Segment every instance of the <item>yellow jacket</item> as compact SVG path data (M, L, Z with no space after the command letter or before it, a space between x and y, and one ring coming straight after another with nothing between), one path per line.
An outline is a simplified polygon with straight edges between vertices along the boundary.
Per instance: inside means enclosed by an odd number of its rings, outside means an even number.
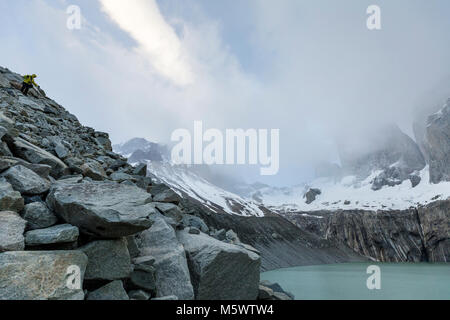
M38 86L36 82L34 80L36 77L36 75L26 75L22 77L24 78L23 82L27 84L32 84L36 86Z

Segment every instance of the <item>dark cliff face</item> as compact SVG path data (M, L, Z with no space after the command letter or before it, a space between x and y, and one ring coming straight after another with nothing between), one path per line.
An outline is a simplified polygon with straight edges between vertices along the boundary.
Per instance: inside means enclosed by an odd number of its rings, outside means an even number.
M334 242L346 245L361 255L383 262L446 262L450 261L450 230L449 226L450 210L450 199L448 200L435 202L426 206L397 211L379 211L345 210L334 212L317 212L306 215L301 213L290 214L285 216L302 229Z

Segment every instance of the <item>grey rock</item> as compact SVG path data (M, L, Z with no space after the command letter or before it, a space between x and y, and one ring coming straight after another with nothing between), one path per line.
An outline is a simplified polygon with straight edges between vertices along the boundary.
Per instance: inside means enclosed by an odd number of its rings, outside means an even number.
M134 236L128 236L126 237L127 243L127 247L131 258L135 258L139 256L140 252L135 239Z
M426 206L420 206L417 211L419 220L423 235L423 240L425 247L426 255L428 262L450 262L450 198L449 200L437 201Z
M24 250L24 238L23 234L26 226L26 221L21 218L17 213L8 211L2 211L0 214L0 252L9 251L19 251Z
M224 241L226 238L226 230L224 229L220 229L222 230L218 230L212 233L211 232L211 236L220 241Z
M144 256L152 256L155 260L154 265L156 272L156 289L158 297L171 295L175 295L181 299L186 300L190 300L194 299L194 294L186 258L183 246L178 241L174 229L168 225L164 218L160 213L152 217L154 223L151 228L139 234L137 239L139 248Z
M139 188L115 183L92 183L89 182L80 184L57 184L51 191L47 198L47 202L50 208L58 215L68 223L79 227L81 232L102 237L115 238L135 234L150 227L151 223L150 216L156 213L156 209L151 203L151 196L147 193Z
M91 280L117 280L127 278L129 277L132 271L131 259L127 247L126 239L113 240L101 240L92 242L80 248L81 251L85 253L89 260L86 270L86 279Z
M186 227L194 227L200 230L204 233L209 233L209 229L205 222L200 218L192 215L186 214L184 214L182 220L182 224Z
M258 300L270 300L274 294L274 291L268 287L261 285L259 287L258 296Z
M156 261L154 257L150 256L140 256L142 257L138 257L134 259L133 260L133 264L137 265L141 264L147 266L153 266L155 262Z
M106 173L103 168L98 162L91 161L82 165L81 168L83 175L92 179L95 181L101 181L107 179L107 177Z
M4 180L0 180L0 211L10 211L19 212L23 209L24 205L24 200L21 195L19 191L14 191L10 183L9 183Z
M286 300L292 300L294 299L294 295L290 294L292 293L287 292L277 283L273 283L269 281L265 280L264 280L260 282L262 283L260 284L268 288L272 289L275 295L275 293L279 293L287 296L290 299L286 299ZM285 299L278 299L279 300L285 300ZM280 298L282 297L281 295Z
M130 181L134 180L132 176L128 174L121 172L113 172L115 173L111 174L110 178L114 181L120 182L127 181L127 180Z
M437 113L429 117L428 119L425 136L425 146L428 157L430 169L430 182L434 183L438 183L442 181L450 181L450 98L442 109Z
M232 230L230 230L226 232L226 238L229 242L230 241L235 244L239 243L240 241L237 234Z
M72 242L77 241L79 235L79 231L77 227L67 224L50 227L45 229L34 230L26 232L25 237L25 244L29 246L36 246L49 244L68 243Z
M129 300L129 297L124 289L122 281L118 280L111 282L104 286L94 291L89 293L86 300L101 300L112 301Z
M177 232L178 238L183 245L186 251L190 271L195 293L196 299L201 300L255 300L258 296L260 276L260 256L254 253L235 245L225 243L214 239L204 234L198 235L192 235L184 230Z
M194 227L190 227L188 232L190 233L188 234L198 235L202 232L198 229Z
M305 199L306 197L306 203L309 204L310 204L316 200L316 197L322 193L320 189L316 189L312 188L308 190L304 196Z
M17 165L9 169L1 175L12 185L15 190L27 195L35 195L42 194L48 191L50 187L50 182L42 178L34 172L27 168L21 165Z
M84 295L81 288L76 289L76 282L68 286L70 275L74 275L73 266L79 267L81 284L82 286L87 262L87 258L81 251L53 251L47 252L43 251L41 252L9 252L0 254L0 300L84 300Z
M27 222L27 227L29 230L42 229L50 227L56 224L57 218L48 208L45 203L41 202L33 202L26 205L23 212L22 216Z
M12 150L15 155L31 163L36 164L45 164L51 166L52 169L50 174L56 178L62 175L67 174L68 168L62 161L48 152L20 138L15 138L13 144Z
M420 177L416 175L410 175L409 180L411 181L412 187L413 188L414 188L418 185L419 185L421 181L421 177Z
M154 204L156 207L164 216L172 218L176 223L181 222L182 218L183 220L183 215L180 209L177 205L170 203L161 203L155 202Z
M150 300L151 296L150 294L142 290L133 290L127 293L130 299L131 300L141 300L143 301Z
M155 267L144 264L138 264L134 266L134 271L131 273L130 280L131 285L135 288L142 289L153 293L154 295L156 292L156 272Z
M181 199L181 197L171 189L167 189L163 191L154 195L153 199L155 202L172 203L177 205L180 203Z
M134 168L133 173L134 175L143 176L145 177L147 174L147 165L145 164L139 164L138 166Z

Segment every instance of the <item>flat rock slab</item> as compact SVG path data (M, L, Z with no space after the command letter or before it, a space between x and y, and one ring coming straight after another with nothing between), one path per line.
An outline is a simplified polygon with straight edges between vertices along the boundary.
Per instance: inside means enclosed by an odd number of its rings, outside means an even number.
M101 300L112 301L129 300L129 297L123 286L123 282L119 280L115 280L117 281L113 281L106 285L88 294L87 300L97 300L97 301Z
M185 230L177 232L178 239L184 246L186 252L193 285L197 300L254 300L258 297L260 274L260 256L255 253L238 246L219 241L205 234L195 235L190 234Z
M26 226L26 221L21 218L17 213L8 211L2 211L0 214L0 252L9 251L17 251L24 250L24 238L23 234Z
M20 212L24 207L24 200L21 195L20 192L13 190L12 185L5 180L0 180L0 211L9 211Z
M46 192L50 189L50 182L44 179L37 174L33 171L21 165L17 165L9 169L1 175L13 186L14 190L18 191L22 194L29 195L37 195L42 194Z
M127 242L124 238L116 240L101 240L92 242L80 248L87 256L89 260L86 271L86 280L116 280L128 278L133 270L131 263L131 259L127 247Z
M156 272L155 283L158 297L174 295L184 300L194 300L194 294L186 258L183 246L178 241L174 229L167 223L161 214L158 214L153 217L154 223L151 228L141 233L137 238L137 243L142 255L147 256L152 256L155 260L154 265Z
M27 141L20 138L16 138L13 143L13 147L12 150L15 155L31 163L36 164L43 164L48 165L52 168L50 174L56 178L69 172L67 165L55 156L44 150L32 144Z
M26 232L25 237L25 241L26 245L31 246L36 246L49 244L68 243L73 242L77 240L79 235L79 231L77 227L67 224L50 227L45 229L34 230Z
M91 235L108 238L117 238L135 234L151 227L152 223L150 217L157 212L153 204L151 204L151 195L136 187L112 183L83 183L81 184L56 184L47 198L47 203L52 210L69 224L79 227L81 232Z
M45 251L39 252L9 252L0 254L0 300L83 300L84 298L82 287L85 269L87 264L87 258L85 254L79 251Z

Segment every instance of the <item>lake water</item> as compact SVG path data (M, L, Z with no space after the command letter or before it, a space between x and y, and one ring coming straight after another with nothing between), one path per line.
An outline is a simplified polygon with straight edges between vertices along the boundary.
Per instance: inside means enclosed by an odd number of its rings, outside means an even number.
M450 300L450 264L416 264L352 263L350 264L342 264L298 267L282 269L261 273L261 279L279 283L283 289L292 293L297 300L320 299L336 299L340 300L353 299L402 299L441 299ZM381 289L369 290L367 286L367 280L372 274L367 274L367 268L371 265L379 266Z

